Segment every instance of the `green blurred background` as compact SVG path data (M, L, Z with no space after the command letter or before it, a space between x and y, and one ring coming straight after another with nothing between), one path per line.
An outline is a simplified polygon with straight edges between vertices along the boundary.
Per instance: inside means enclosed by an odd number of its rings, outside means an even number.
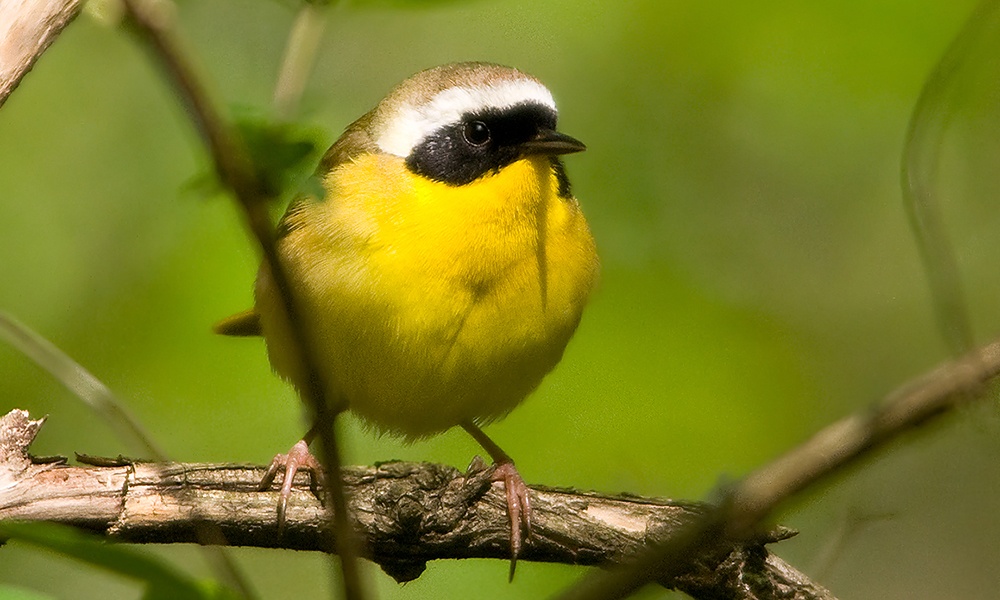
M569 174L600 245L603 281L561 365L523 406L487 431L514 457L528 482L689 499L711 498L716 485L739 477L848 411L858 410L948 356L932 318L929 293L900 199L898 171L908 117L930 69L974 8L972 0L851 0L834 3L756 2L522 0L511 2L430 2L422 9L339 7L333 10L316 69L303 100L303 118L327 131L326 143L408 74L438 63L475 59L516 65L546 81L561 106L561 129L587 142L589 151L567 158ZM270 372L261 341L214 338L208 329L215 320L249 306L257 258L229 201L202 195L191 183L209 167L192 127L145 54L125 32L84 15L67 30L0 111L0 306L53 341L118 392L174 459L265 463L304 432L303 414L293 392ZM972 409L904 442L783 511L778 520L802 533L777 547L777 553L845 598L995 598L1000 587L999 424L994 407ZM940 189L949 229L955 237L978 340L1000 331L996 196L1000 163L997 70L987 70L963 89L965 102L944 145ZM181 2L177 16L186 40L225 104L266 112L294 11L290 2ZM0 406L51 415L33 450L38 454L128 454L106 425L19 353L0 345ZM373 567L370 574L382 598L529 598L549 596L586 570L524 563L509 586L502 561L434 562L420 579L401 588ZM0 582L67 598L138 598L142 591L131 583L15 543L0 550ZM264 598L322 597L330 587L324 558L306 553L236 549L235 554ZM479 448L461 431L411 445L370 435L348 418L345 444L348 463L398 458L466 465ZM200 575L209 574L196 548L180 546L147 548ZM673 597L663 590L645 590L642 598ZM983 55L972 64L997 64Z

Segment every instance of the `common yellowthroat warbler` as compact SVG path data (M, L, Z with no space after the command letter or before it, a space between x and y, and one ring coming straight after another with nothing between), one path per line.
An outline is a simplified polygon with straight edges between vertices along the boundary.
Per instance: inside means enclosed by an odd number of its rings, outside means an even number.
M395 87L374 109L351 124L327 152L318 167L326 197L293 200L280 223L277 250L324 381L327 401L337 410L349 409L380 431L415 440L461 425L483 446L495 463L494 479L505 484L514 560L530 524L528 489L510 458L479 427L504 416L532 392L559 360L576 327L599 270L595 244L558 156L586 149L581 142L556 131L557 110L551 94L538 80L513 68L484 63L456 63L420 72ZM291 337L278 294L266 265L257 274L254 309L222 321L215 330L228 335L264 335L272 367L301 391L307 388L300 367L292 362ZM287 499L294 470L301 465L317 466L307 449L311 433L287 455L279 455L269 471L268 486L278 466L286 466L283 499Z

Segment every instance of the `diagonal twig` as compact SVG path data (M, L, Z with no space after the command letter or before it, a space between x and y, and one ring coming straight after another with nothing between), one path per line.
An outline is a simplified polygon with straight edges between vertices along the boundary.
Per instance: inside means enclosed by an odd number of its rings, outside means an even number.
M594 574L583 579L559 597L563 600L601 600L623 598L646 584L684 571L701 556L713 554L752 538L764 520L783 503L800 492L827 480L899 438L975 399L985 397L986 386L1000 375L1000 340L967 354L959 360L947 363L901 386L876 407L850 415L824 428L807 441L752 473L725 493L721 504L687 526L668 542L653 550L641 554L626 567L608 574Z
M335 413L325 398L324 375L316 367L312 358L309 339L302 326L293 293L278 257L275 246L275 230L267 210L267 196L244 144L216 107L177 40L169 19L162 7L142 0L124 0L125 10L130 22L162 67L189 113L210 153L219 179L233 194L244 216L248 229L261 248L264 260L279 293L294 343L290 349L292 362L304 366L306 389L300 390L309 410L318 435L321 459L328 474L330 503L343 576L343 587L348 600L365 598L356 558L358 552L351 531L344 488L340 481L342 465L337 445L334 425Z
M4 104L9 96L43 53L54 41L62 31L78 15L82 5L82 0L4 0L0 5L0 107Z

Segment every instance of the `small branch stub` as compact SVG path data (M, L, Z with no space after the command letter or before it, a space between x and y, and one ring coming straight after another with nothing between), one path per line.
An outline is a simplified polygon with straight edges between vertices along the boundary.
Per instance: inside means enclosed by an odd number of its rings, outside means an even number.
M33 442L45 419L31 420L28 412L23 410L15 409L0 418L0 487L5 487L9 484L13 485L18 479L18 475L30 466L32 462L28 453L29 446Z

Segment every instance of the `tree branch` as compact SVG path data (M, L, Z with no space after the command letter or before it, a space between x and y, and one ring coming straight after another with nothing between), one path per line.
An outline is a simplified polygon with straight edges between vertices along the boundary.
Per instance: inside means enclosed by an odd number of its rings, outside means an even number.
M0 107L6 100L41 55L62 31L79 13L82 0L4 0L0 5Z
M813 488L878 450L884 450L890 443L975 399L984 397L987 386L1000 375L1000 340L968 353L960 359L946 363L903 385L887 396L881 404L848 416L827 426L808 440L752 473L728 490L719 506L710 509L701 517L682 526L670 540L640 554L625 567L610 573L586 577L559 597L563 600L603 600L623 598L647 583L688 570L699 556L720 554L753 538L762 522L784 502L805 489Z
M120 541L135 543L195 543L199 523L215 523L230 545L329 551L328 522L305 473L297 478L283 534L278 531L274 509L278 492L257 490L264 469L260 466L137 462L80 457L85 466L68 466L62 462L37 463L26 453L43 420L31 421L25 411L13 410L0 420L0 519L59 522L94 531ZM509 537L504 491L482 464L474 464L467 473L438 464L393 462L367 467L353 467L343 470L354 528L364 547L362 553L400 582L418 578L428 561L437 559L486 558L509 560ZM520 558L533 561L606 566L618 563L647 545L667 541L680 528L698 518L709 508L703 504L532 486L533 527ZM700 598L757 598L748 592L748 581L771 590L770 597L832 600L831 595L765 549L765 544L788 538L794 533L779 527L738 546L713 561L707 560L661 583Z

